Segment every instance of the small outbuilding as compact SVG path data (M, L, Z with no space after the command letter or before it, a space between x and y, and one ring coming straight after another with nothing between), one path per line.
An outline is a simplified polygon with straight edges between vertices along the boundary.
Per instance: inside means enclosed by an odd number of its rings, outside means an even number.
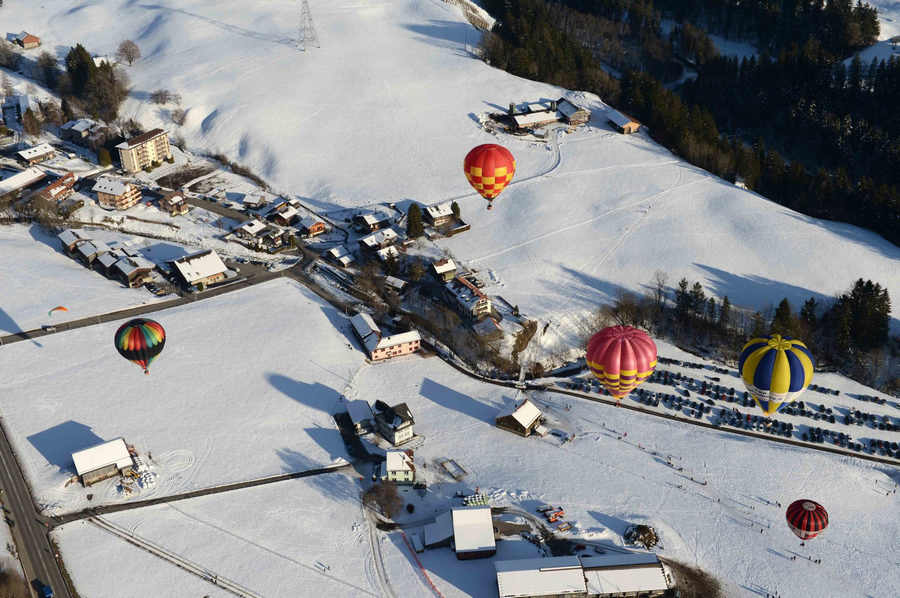
M124 473L133 467L133 459L123 438L118 438L71 454L78 477L85 486L89 486L99 481Z
M454 541L454 550L458 559L462 560L491 557L496 553L496 547L491 508L485 507L469 507L455 508L451 510Z
M610 109L607 113L607 119L615 128L615 129L624 134L632 134L638 132L642 124L630 117L616 110Z
M541 427L542 413L529 399L525 398L524 400L499 413L495 420L496 426L524 437L529 436L532 432Z

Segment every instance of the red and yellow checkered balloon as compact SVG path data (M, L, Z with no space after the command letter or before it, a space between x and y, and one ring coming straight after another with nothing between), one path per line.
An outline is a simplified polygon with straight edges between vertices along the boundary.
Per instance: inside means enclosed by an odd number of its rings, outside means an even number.
M513 178L516 166L515 160L509 150L497 144L483 144L472 149L466 156L464 163L464 172L471 186L489 202L488 209L492 209L491 202L506 186Z

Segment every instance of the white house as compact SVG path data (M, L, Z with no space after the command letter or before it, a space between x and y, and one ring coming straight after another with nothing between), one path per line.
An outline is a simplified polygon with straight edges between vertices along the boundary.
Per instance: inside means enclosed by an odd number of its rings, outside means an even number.
M446 258L432 263L432 267L437 278L446 283L451 281L456 277L457 271L457 266L451 258Z
M415 466L412 451L394 450L386 451L386 459L382 464L380 477L382 481L392 481L399 484L412 484L415 480Z
M132 458L123 438L118 438L71 454L78 475L82 482L86 486L119 474L133 466Z
M32 165L52 158L55 154L55 149L47 143L43 143L24 150L17 152L17 154L23 161L29 165Z
M341 266L346 268L355 261L352 255L343 245L338 246L330 249L326 252L327 257Z
M401 403L380 411L375 414L375 425L380 434L387 440L396 446L408 441L414 437L413 427L415 422L406 403Z
M484 506L482 507L469 507L455 508L451 510L454 540L454 548L457 558L462 560L489 557L496 553L496 547L493 524L490 507Z

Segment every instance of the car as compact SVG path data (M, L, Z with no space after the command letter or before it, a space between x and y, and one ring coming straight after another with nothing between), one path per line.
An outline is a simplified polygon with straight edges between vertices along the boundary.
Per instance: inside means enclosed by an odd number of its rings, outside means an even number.
M44 583L37 579L32 580L32 587L37 591L39 598L53 598L54 594L52 588Z
M45 332L56 332L56 327L51 325L42 325L42 330Z

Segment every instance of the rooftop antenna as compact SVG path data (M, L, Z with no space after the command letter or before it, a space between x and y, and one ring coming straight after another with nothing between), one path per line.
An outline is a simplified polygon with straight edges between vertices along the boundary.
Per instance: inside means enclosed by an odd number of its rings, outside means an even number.
M301 50L305 51L308 45L320 48L318 37L312 20L311 13L307 0L301 0L298 45Z

